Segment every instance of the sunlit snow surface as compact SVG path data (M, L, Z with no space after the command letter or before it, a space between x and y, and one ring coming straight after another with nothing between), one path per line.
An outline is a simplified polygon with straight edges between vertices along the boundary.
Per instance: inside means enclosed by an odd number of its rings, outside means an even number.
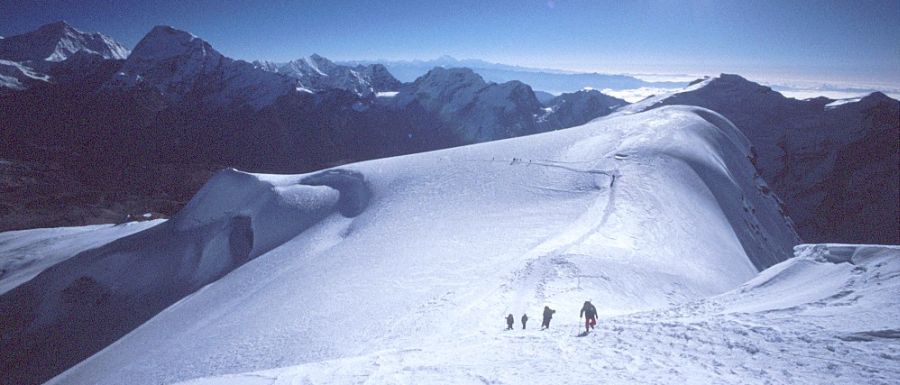
M239 384L243 385L286 384L582 384L586 383L649 384L891 384L900 379L900 307L896 306L900 295L900 246L798 245L797 257L772 267L739 288L725 294L669 308L601 319L596 330L584 337L575 337L581 325L576 322L574 311L560 316L560 323L548 330L459 330L456 337L438 343L376 352L367 355L256 372L190 380L179 385Z
M159 234L181 234L157 239L148 234L140 244L186 255L182 258L164 257L182 267L197 266L187 277L210 277L227 265L228 255L249 255L254 260L170 307L117 342L55 379L56 384L113 384L127 377L132 384L153 384L367 355L383 350L422 349L468 340L467 344L514 335L500 333L503 315L528 312L535 327L544 304L557 309L562 328L546 333L569 339L576 331L572 323L583 300L594 299L605 316L669 306L725 292L754 277L757 263L765 267L788 257L797 239L749 161L749 142L730 123L709 110L677 106L597 121L577 128L502 141L342 166L340 170L306 176L253 175L230 171L215 177ZM252 226L252 250L229 251L229 239L210 232L247 227L224 225L239 220ZM193 232L213 243L189 248L177 246ZM129 252L115 257L116 263L142 255ZM482 346L483 353L503 358L502 348L492 352ZM130 293L149 289L119 285ZM560 361L544 363L564 371ZM354 184L354 175L365 179L365 185ZM125 280L105 275L96 281Z
M748 139L719 115L699 108L675 106L601 119L573 129L434 152L359 163L308 175L256 175L227 170L210 181L176 217L146 232L106 247L102 254L73 258L27 284L58 282L91 273L94 282L115 282L115 291L132 295L160 290L153 271L106 269L96 261L166 271L176 265L180 286L234 269L233 258L250 258L247 263L174 304L110 346L49 382L55 384L154 384L192 380L216 383L523 383L584 383L599 379L629 383L727 383L880 381L897 378L883 362L898 357L889 339L899 317L861 312L852 306L876 306L896 300L895 263L868 269L886 290L859 280L857 292L878 293L816 319L814 294L790 305L783 314L763 306L809 275L772 272L785 278L756 283L757 271L789 257L798 239L751 163ZM591 298L604 318L595 333L579 339L578 308ZM529 329L503 332L505 314L530 315ZM558 311L549 331L536 331L545 303ZM881 323L855 323L857 330L847 327L862 314ZM874 339L848 352L858 335ZM854 269L834 270L835 283ZM791 352L812 357L790 362ZM819 299L832 296L826 284ZM827 361L839 355L846 363Z

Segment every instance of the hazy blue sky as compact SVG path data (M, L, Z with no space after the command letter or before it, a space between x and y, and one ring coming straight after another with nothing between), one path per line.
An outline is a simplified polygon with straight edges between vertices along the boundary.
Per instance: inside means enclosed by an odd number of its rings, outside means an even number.
M32 1L0 1L0 35L7 36L25 32L52 21L65 20L84 31L100 31L132 47L155 25L169 25L194 33L231 58L283 61L315 53L334 59L427 59L443 55L538 67L609 72L705 73L734 72L743 74L878 81L900 84L900 0L878 1L722 1L546 1L380 1L374 2L333 0L311 1L130 1L126 0Z

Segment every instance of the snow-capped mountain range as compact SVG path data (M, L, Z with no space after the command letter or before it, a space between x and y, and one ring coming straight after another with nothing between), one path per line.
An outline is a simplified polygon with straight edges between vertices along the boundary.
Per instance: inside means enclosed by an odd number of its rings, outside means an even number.
M523 82L538 90L557 94L576 92L587 87L600 90L605 89L615 90L634 89L643 87L656 88L677 88L685 86L687 82L669 81L646 81L630 75L591 73L576 73L549 69L531 68L493 63L481 60L471 59L460 60L449 56L444 56L431 60L419 60L403 61L381 60L348 61L342 63L349 65L359 65L382 64L395 76L402 81L409 82L419 77L423 73L435 67L452 68L470 68L488 81L502 83L515 80Z
M294 90L296 86L291 80L259 69L249 63L225 57L206 42L186 32L163 26L159 26L150 31L138 44L123 65L119 73L103 87L107 90L114 91L139 89L144 87L154 89L174 103L184 103L186 98L198 98L214 107L229 106L236 104L248 104L258 108L270 105L278 98Z
M396 91L402 84L390 74L384 66L379 64L361 65L354 67L339 65L317 54L313 54L309 57L298 59L280 65L272 62L253 62L256 66L265 70L280 73L298 79L301 88L310 92L324 91L330 89L341 89L361 95L371 95L380 92Z
M530 86L520 81L490 82L471 69L434 67L410 83L398 83L385 67L336 64L316 55L284 64L250 63L225 57L202 39L171 27L155 27L126 58L105 55L83 41L84 49L56 49L35 61L0 56L2 73L13 85L0 94L0 190L5 198L32 194L40 162L70 162L72 168L49 168L68 191L83 183L106 200L166 188L147 183L144 177L193 165L227 164L275 174L224 169L165 220L147 211L144 222L2 232L0 240L0 384L347 384L623 383L882 384L900 380L896 343L900 324L900 246L832 244L798 245L802 240L897 239L899 102L877 93L857 100L794 100L732 74L703 79L682 90L631 104L590 89L540 101ZM55 209L84 199L68 193L19 201L0 199L0 213L21 212L21 205ZM586 299L598 306L601 322L589 333L577 312ZM506 314L530 315L531 326L502 331ZM557 310L548 330L536 330L544 305ZM134 186L141 191L101 191L104 186Z
M111 38L99 33L86 33L78 30L63 21L42 26L35 31L2 39L0 43L0 56L6 60L21 62L59 62L65 60L77 52L84 52L96 54L106 59L125 59L129 54L129 50Z
M401 88L397 95L390 99L396 106L403 107L415 102L427 111L435 112L442 121L453 122L464 142L472 143L531 134L541 131L536 116L542 112L542 107L529 86L517 81L500 84L486 82L469 68L449 69L436 67L423 76Z
M78 30L64 22L57 22L43 26L35 31L2 39L0 43L0 92L4 89L23 90L34 84L52 81L51 71L69 67L68 59L78 54L95 56L100 59L115 60L125 59L129 54L129 50L111 38L99 33L85 33ZM84 62L83 57L79 62Z
M627 113L670 104L698 105L724 114L752 140L760 173L781 198L805 240L828 241L900 243L900 232L892 217L898 211L896 153L890 146L898 136L897 101L877 93L859 100L837 101L823 98L800 101L736 76L722 75L670 94L660 95L633 105L589 89L556 97L541 103L529 85L518 81L493 84L471 69L434 67L410 83L399 83L382 65L339 65L317 55L285 63L247 62L227 58L202 39L170 27L155 27L123 61L121 45L58 23L24 35L4 39L3 44L37 36L54 36L64 41L55 47L84 46L61 62L38 61L47 68L10 60L24 56L0 57L0 76L19 90L38 83L39 88L6 94L0 116L6 124L0 135L0 150L4 156L44 160L48 151L66 153L76 148L79 158L103 165L136 164L147 162L231 165L255 171L299 172L352 161L417 152L549 131L581 124L611 113ZM108 42L106 51L85 42ZM98 173L84 172L94 179Z

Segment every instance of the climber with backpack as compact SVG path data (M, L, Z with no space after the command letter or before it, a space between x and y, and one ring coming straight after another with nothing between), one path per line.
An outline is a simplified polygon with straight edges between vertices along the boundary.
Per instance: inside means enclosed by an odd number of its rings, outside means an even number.
M580 313L580 318L585 316L585 333L587 333L596 326L597 311L593 304L589 301L585 301Z

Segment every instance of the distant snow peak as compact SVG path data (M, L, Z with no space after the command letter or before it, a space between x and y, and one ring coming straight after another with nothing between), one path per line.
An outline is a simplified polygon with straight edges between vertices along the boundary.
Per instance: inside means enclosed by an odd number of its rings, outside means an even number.
M129 55L128 49L112 39L99 33L84 33L61 21L45 25L34 31L6 38L0 40L0 72L0 89L25 90L33 84L59 81L50 75L63 67L69 67L72 62L68 60L78 55L94 56L101 61L123 59ZM96 66L81 69L93 74L99 66L99 61L95 61ZM64 70L77 70L72 67Z
M199 97L208 105L223 107L235 104L248 104L258 109L271 104L280 97L296 89L296 82L286 77L267 71L262 63L253 64L225 57L205 41L187 32L168 26L156 26L137 45L117 76L106 84L107 89L129 90L138 89L154 89L174 102L179 102L189 94Z
M57 62L65 60L76 52L85 51L98 54L107 59L125 59L129 53L128 49L111 38L99 33L86 33L80 31L63 21L46 24L34 31L4 39L0 43L0 58L19 62L30 61L38 61Z
M210 44L188 32L176 29L170 26L156 26L139 42L132 54L134 60L160 60L188 54L195 56L213 56L218 57L222 55L212 48Z
M258 60L251 63L257 68L268 72L277 72L278 70L278 66L276 63L269 61L261 61Z
M379 64L359 65L354 67L337 64L317 54L294 60L279 66L274 66L275 72L297 79L306 90L322 91L330 89L339 89L352 92L360 96L371 95L381 92L396 91L400 86L400 82L390 74L384 66Z
M482 77L469 68L456 68L436 67L415 81L416 84L424 85L428 84L435 85L440 85L450 83L457 83L475 86L483 86L487 84Z

